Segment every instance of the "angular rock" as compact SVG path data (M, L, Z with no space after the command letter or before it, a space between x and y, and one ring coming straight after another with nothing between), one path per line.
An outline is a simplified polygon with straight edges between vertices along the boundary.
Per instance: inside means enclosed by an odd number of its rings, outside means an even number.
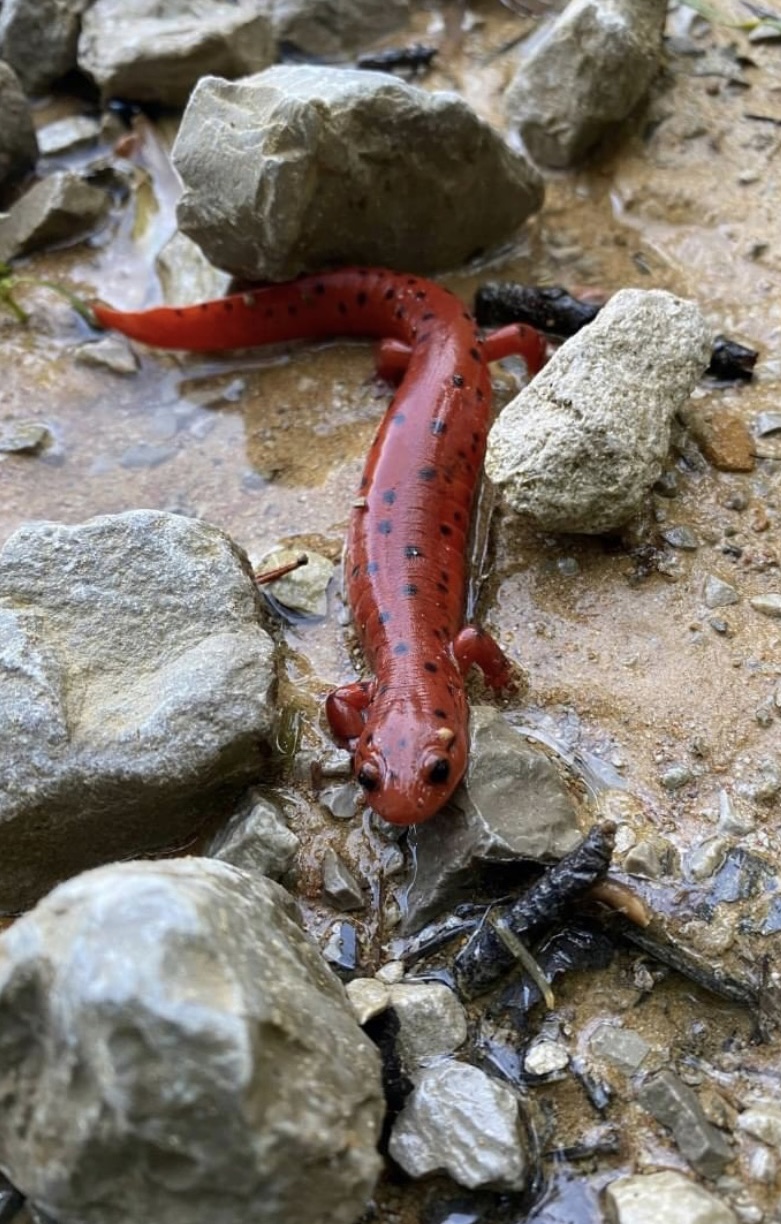
M531 155L544 166L563 167L574 165L642 99L663 61L662 36L667 8L667 0L572 0L524 58L506 96L508 120L517 127Z
M327 613L327 591L336 571L332 560L309 549L306 554L307 563L274 583L268 590L274 601L307 617L314 618L324 618ZM300 549L277 547L264 555L257 567L260 572L293 562L301 553Z
M390 1154L411 1177L418 1178L439 1170L445 1171L459 1184L473 1189L487 1185L513 1190L523 1190L528 1177L529 1162L519 1110L519 1099L509 1087L473 1066L451 1061L423 1070L416 1080L416 1084L394 1126L389 1145Z
M273 643L258 622L259 604L245 557L226 535L214 527L160 511L137 511L94 519L76 527L40 522L19 529L0 552L0 910L15 911L32 903L57 881L95 864L179 843L260 775L272 742Z
M543 199L539 175L454 93L428 93L382 73L299 65L277 66L236 84L211 78L201 81L191 96L174 148L173 159L185 185L178 211L179 227L199 244L212 263L243 278L283 280L333 262L379 264L422 272L451 268L511 236Z
M0 127L0 187L19 177L34 166L38 157L38 143L30 110L18 79L10 66L0 60L0 112L3 118ZM0 9L0 23L2 20L2 9Z
M732 1149L722 1133L707 1120L696 1094L671 1069L665 1069L648 1078L638 1091L639 1101L656 1119L672 1131L677 1148L695 1170L704 1177L715 1178L721 1174L733 1157Z
M475 872L484 863L509 863L524 859L546 862L556 861L581 839L577 807L568 788L565 770L539 745L531 744L508 724L494 707L478 706L471 710L469 765L466 778L447 808L416 829L417 851L414 874L406 894L405 931L414 931L464 894L473 895Z
M380 1164L374 1147L383 1111L378 1055L355 1022L343 991L297 923L293 901L280 887L211 860L195 859L122 864L94 870L62 885L0 938L0 1162L20 1189L62 1224L123 1224L150 1219L157 1224L288 1224L352 1224L366 1203Z
M80 176L69 171L59 171L38 182L17 201L6 215L0 219L0 262L7 262L16 257L50 245L75 242L91 234L108 213L111 199L105 191L86 182Z
M738 1224L738 1217L722 1199L675 1171L663 1171L657 1173L621 1178L609 1184L606 1191L607 1218L611 1224L672 1224Z
M76 67L77 47L82 15L93 0L3 0L0 10L0 57L11 65L19 78L26 93L32 95L45 93L54 82Z
M390 986L390 1003L396 1013L399 1023L397 1046L405 1070L411 1072L431 1061L453 1053L463 1044L467 1036L466 1012L453 991L444 983L407 981Z
M509 505L543 530L600 533L621 527L634 516L660 474L669 447L672 418L708 364L711 345L710 332L697 306L663 291L622 290L601 311L595 321L561 346L538 376L504 409L489 435L486 474L502 488Z
M639 1068L651 1048L641 1035L634 1031L608 1023L602 1023L594 1031L590 1038L589 1045L593 1054L604 1059L626 1074L632 1074Z
M95 0L84 16L78 51L79 67L96 81L104 97L117 96L138 101L153 101L172 106L184 105L197 81L208 73L233 78L257 72L274 60L274 41L269 17L254 0L186 0L135 0L131 6L124 0Z
M364 908L366 899L359 883L342 859L332 847L327 847L323 857L323 892L326 899L339 910L346 911Z
M278 41L291 43L299 50L316 56L337 56L372 43L377 39L405 26L410 10L410 0L270 0L271 16Z
M300 846L300 840L285 822L283 813L274 801L256 791L251 791L248 797L210 843L208 854L251 874L262 875L275 880L281 879L292 866Z

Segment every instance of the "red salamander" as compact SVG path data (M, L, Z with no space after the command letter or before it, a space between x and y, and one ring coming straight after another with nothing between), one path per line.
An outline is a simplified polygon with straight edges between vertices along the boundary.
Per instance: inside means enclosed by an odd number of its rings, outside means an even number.
M429 819L447 802L465 772L468 747L468 708L463 679L471 664L479 664L489 685L502 688L510 679L510 665L493 639L473 626L463 627L466 587L466 557L473 502L481 471L489 421L491 387L488 361L511 352L522 353L535 370L542 361L542 341L534 330L516 325L482 340L472 317L457 297L431 281L378 269L346 268L250 291L196 306L123 313L99 303L92 308L98 323L150 345L200 351L345 335L376 337L388 342L380 352L380 372L404 374L372 444L350 518L345 555L346 590L359 637L375 678L337 688L326 698L326 712L333 736L353 753L356 776L370 806L387 821L406 825Z

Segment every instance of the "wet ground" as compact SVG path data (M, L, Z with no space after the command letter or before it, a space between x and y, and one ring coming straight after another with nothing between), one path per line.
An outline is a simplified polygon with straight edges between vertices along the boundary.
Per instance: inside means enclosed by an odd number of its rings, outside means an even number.
M669 461L675 497L655 497L648 539L675 526L691 530L695 547L664 549L664 564L646 575L621 541L542 537L498 510L493 520L480 613L528 675L529 690L511 714L599 764L624 792L620 802L642 827L659 830L683 853L713 831L722 790L751 809L757 823L744 844L772 856L781 822L781 794L765 784L781 767L781 621L753 609L748 599L781 591L781 433L755 436L758 414L780 411L781 369L781 40L752 44L744 31L706 26L682 7L670 22L678 41L647 107L579 172L548 176L546 205L513 248L479 268L443 279L467 301L486 278L597 288L664 288L697 300L713 327L760 350L756 377L749 386L702 385L691 406L697 417L735 418L751 431L756 464L752 472L719 472L682 431ZM78 363L74 351L90 334L68 306L39 288L18 292L31 317L26 329L0 313L3 371L0 416L45 422L53 441L41 455L0 455L0 542L27 519L82 520L92 515L147 505L197 515L226 529L256 559L278 542L339 556L351 495L385 399L373 381L369 346L340 344L215 361L142 350L140 372L128 377ZM597 978L572 977L560 998L574 1031L586 1031L591 1017L632 1015L632 1026L656 1044L680 1052L706 1015L709 1035L697 1058L716 1062L729 1042L734 1074L761 1088L773 1050L751 1047L752 1017L669 975L639 1009L630 955ZM76 291L127 307L160 299L153 257L171 229L171 187L154 171L162 204L150 207L146 189L118 207L95 243L31 259L23 272L67 283ZM461 37L449 24L440 65L425 78L426 88L460 88L481 114L501 125L500 96L513 68L512 42L526 23L489 0L476 6ZM288 669L303 715L303 746L318 750L327 743L317 721L318 700L333 683L352 676L349 644L335 604L327 622L289 631ZM570 1080L545 1090L556 1118L552 1147L582 1138L584 1097ZM677 1159L632 1107L625 1119L648 1163ZM709 574L735 586L741 602L713 611L702 600ZM410 37L443 36L436 21L422 14ZM393 1185L383 1210L418 1212ZM603 1171L626 1163L626 1149L619 1158L588 1163L597 1187ZM753 1186L754 1202L771 1205L774 1187Z

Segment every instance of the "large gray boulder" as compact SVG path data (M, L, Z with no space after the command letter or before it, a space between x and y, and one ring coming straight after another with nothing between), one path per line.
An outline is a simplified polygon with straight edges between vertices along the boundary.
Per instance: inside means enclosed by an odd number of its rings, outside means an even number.
M4 118L0 128L0 188L33 167L38 157L38 144L31 113L19 81L16 75L8 64L0 60L0 112Z
M511 237L542 201L543 187L537 172L455 93L429 93L382 73L307 66L278 66L236 83L206 77L193 92L172 155L185 187L177 214L181 229L198 243L212 263L242 278L283 280L330 263L378 264L424 272L448 269Z
M244 555L223 532L205 524L153 510L97 518L75 527L43 522L22 527L0 551L0 910L14 911L29 905L60 879L97 864L189 840L201 821L230 802L249 782L259 780L272 740L273 643L259 623L258 598Z
M275 47L271 21L256 0L132 0L95 0L84 18L78 49L79 67L95 80L105 98L115 95L140 101L155 101L174 106L184 105L195 83L208 72L231 78L256 72L274 61Z
M0 56L11 65L19 78L27 94L44 94L54 82L76 67L77 47L82 15L93 0L4 0L0 6Z
M342 987L293 918L293 900L278 886L221 863L195 858L156 863L130 863L101 868L62 885L0 938L0 1165L22 1191L59 1224L289 1224L353 1224L364 1208L379 1168L376 1143L383 1110L379 1057L356 1023Z

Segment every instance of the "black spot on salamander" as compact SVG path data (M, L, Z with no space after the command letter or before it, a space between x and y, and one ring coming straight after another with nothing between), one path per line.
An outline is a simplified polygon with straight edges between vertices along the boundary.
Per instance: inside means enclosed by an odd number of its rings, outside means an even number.
M446 422L440 419L435 418L432 422L430 428L431 433L436 436L440 436L446 432L447 426Z
M413 276L408 277L406 282L408 286L413 286L417 284L417 279Z
M468 458L467 452L462 448L457 451L457 456L461 461L466 461Z
M421 321L426 322L430 321L436 318L435 312L429 310L425 312L421 315Z
M454 522L458 523L462 522L463 518L461 511L455 509L453 516Z
M392 489L388 489L383 492L382 497L383 502L387 505L393 505L396 500L396 492Z
M414 297L418 300L425 300L426 296L426 290L417 290Z
M409 652L409 645L405 642L399 642L394 646L393 651L394 655L401 656L407 655Z
M368 299L365 291L359 291L356 296L356 301L358 306L362 307L366 305Z
M419 469L418 474L419 478L424 481L429 482L435 479L437 474L437 469L432 466L425 466Z
M394 313L394 317L400 320L406 318L406 309L402 306L398 306Z
M395 298L396 295L395 290L391 286L385 292L384 296L386 301L389 301Z
M175 308L174 312L177 318L178 317L183 317L184 315L184 310L181 308Z
M407 583L402 586L402 595L405 597L415 597L418 593L418 587L412 583Z
M367 576L376 576L379 572L380 567L378 562L374 561L369 561L366 565L365 571Z
M440 524L439 530L441 535L446 536L446 537L452 535L452 528L447 524Z
M406 417L404 413L399 411L393 414L390 419L392 424L399 425L404 424L406 420Z
M405 546L404 552L405 558L410 559L418 558L423 556L422 551L414 545L410 544Z
M476 431L472 431L472 440L474 443L478 443L481 437L480 433Z
M231 313L234 307L234 303L227 297L223 302L223 307L226 313Z
M360 489L366 489L369 483L369 479L367 475L363 475L360 482Z
M317 281L314 286L314 292L318 295L323 295L326 291L326 285L321 281Z
M472 322L472 318L471 314L467 311L463 311L465 312L462 312L462 316L466 321L471 322Z
M383 535L390 535L393 529L393 525L390 519L384 519L379 521L377 528L378 532Z
M391 613L388 611L382 611L378 613L378 617L379 623L383 625L388 623L391 618Z
M481 355L479 351L476 347L472 347L469 352L470 357L476 362L480 362L481 358Z
M431 661L426 661L424 664L424 669L428 672L433 674L438 672L438 668L437 664Z
M478 403L482 403L484 399L484 395L483 391L478 387L475 391L475 396Z
M465 382L464 377L460 374L457 373L452 376L452 382L454 386L460 388L464 386Z
M360 571L360 565L353 565L351 571L351 575L354 579L359 575Z
M448 594L449 590L448 586L442 582L438 582L436 585L438 591L443 594Z
M441 719L445 719L448 717L446 711L440 708L434 708L433 712L435 716Z
M348 308L347 304L343 301L339 301L337 307L339 313L343 316L348 315Z
M207 311L208 312L210 308L209 302L205 302L200 304L200 308L201 312Z

